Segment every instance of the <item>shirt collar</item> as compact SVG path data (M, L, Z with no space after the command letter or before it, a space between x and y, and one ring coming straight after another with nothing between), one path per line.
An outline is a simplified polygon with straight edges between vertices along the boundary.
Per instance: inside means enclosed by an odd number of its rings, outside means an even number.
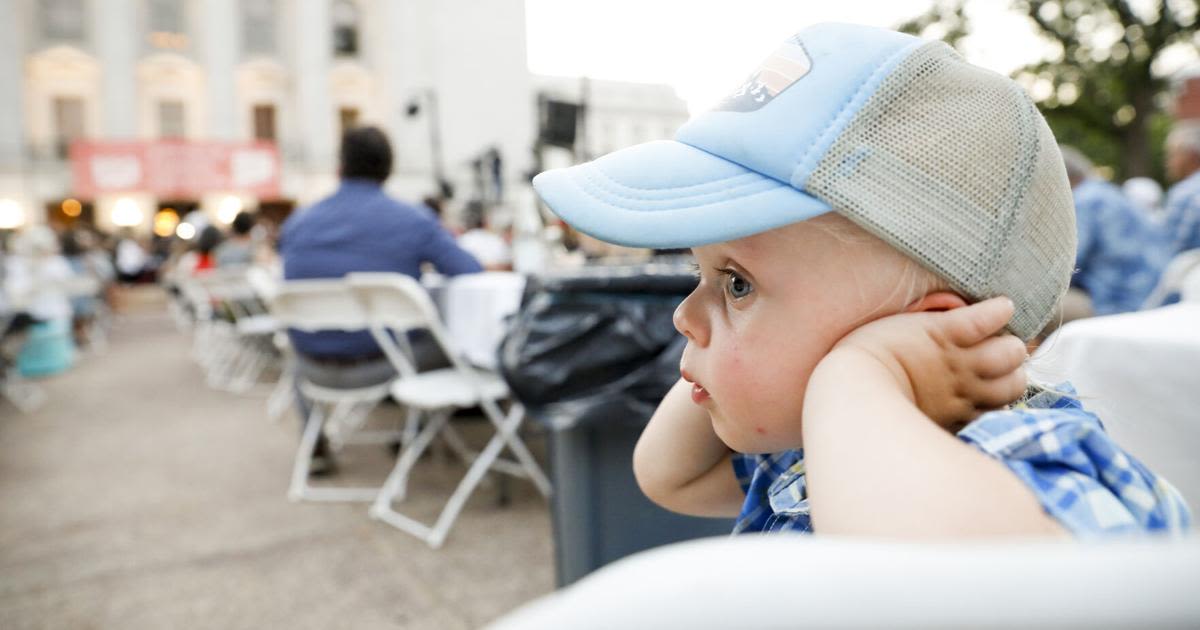
M341 180L339 191L376 191L382 188L382 184L374 180L363 178L346 178Z
M1068 381L1052 385L1030 384L1023 399L1010 406L1015 409L1023 408L1038 409L1058 409L1071 408L1082 409L1082 405L1078 399L1077 391Z

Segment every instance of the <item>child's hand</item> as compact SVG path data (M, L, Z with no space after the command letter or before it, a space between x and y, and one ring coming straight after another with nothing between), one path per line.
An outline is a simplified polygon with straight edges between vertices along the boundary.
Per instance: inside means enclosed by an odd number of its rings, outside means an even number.
M985 411L1008 404L1022 395L1027 383L1022 364L1027 355L1025 345L1012 334L997 335L1012 316L1014 307L1007 297L997 297L973 305L942 312L903 313L882 318L857 328L837 343L822 363L850 353L865 355L883 364L893 376L900 391L924 413L945 429L954 432Z

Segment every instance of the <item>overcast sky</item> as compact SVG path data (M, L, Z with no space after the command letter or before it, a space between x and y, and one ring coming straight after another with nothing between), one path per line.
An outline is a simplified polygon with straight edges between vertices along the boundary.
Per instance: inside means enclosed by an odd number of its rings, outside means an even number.
M807 25L831 20L891 27L929 8L932 0L526 0L528 64L533 73L671 84L694 112L704 110L736 85L783 40ZM972 1L968 10L976 30L965 43L967 58L974 63L1004 73L1043 57L1044 46L1026 19L1008 12L1002 0Z

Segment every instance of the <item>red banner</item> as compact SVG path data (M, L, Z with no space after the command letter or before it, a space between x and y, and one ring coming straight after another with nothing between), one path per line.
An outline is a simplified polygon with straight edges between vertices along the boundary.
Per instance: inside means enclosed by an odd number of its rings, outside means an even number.
M280 159L276 146L270 142L200 142L163 140L136 142L96 142L84 141L72 143L70 150L74 196L91 200L98 195L128 192L141 192L167 198L196 198L203 194L217 192L245 193L261 198L278 198L280 182Z

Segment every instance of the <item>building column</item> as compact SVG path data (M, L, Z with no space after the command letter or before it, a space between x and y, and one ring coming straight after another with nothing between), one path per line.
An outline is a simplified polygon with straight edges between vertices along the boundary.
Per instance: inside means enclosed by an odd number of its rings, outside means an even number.
M332 36L331 9L329 0L298 0L294 5L296 24L294 43L296 64L294 69L295 87L296 121L301 132L304 162L311 174L332 173L334 163L335 131L329 80L332 56Z
M17 0L0 0L0 171L7 174L20 171L24 162L25 152L24 106L23 47L24 39L21 35L19 26L22 22L18 16Z
M371 38L372 67L378 69L386 124L396 151L394 168L404 181L405 193L413 195L433 192L430 139L430 110L426 98L432 85L433 70L431 15L431 0L411 0L399 3L380 0L372 8L379 18L364 25L366 36ZM414 101L420 105L419 114L411 117L406 114L409 103Z
M136 67L139 50L144 40L144 34L138 31L141 21L136 0L105 0L102 6L93 2L91 14L94 27L93 33L97 55L103 69L102 88L102 114L103 126L98 136L105 139L135 139L137 135L139 110L137 94Z
M245 113L237 110L236 77L236 66L241 56L242 42L242 17L234 0L206 0L203 4L201 48L206 77L208 133L210 139L231 140L243 137Z

